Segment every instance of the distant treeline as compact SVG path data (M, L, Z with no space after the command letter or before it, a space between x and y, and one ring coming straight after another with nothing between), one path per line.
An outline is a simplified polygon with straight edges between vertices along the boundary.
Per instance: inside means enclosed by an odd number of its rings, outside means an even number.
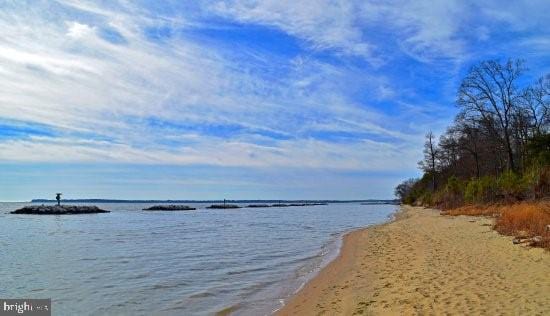
M522 200L539 199L550 196L550 74L546 74L534 82L528 82L524 76L526 69L523 60L509 60L503 63L496 60L488 60L473 66L462 81L457 92L456 104L460 110L453 123L438 140L432 132L427 133L424 149L424 159L418 163L423 173L422 178L406 180L395 188L395 195L405 203L451 208L471 203L487 203L504 201L508 202Z

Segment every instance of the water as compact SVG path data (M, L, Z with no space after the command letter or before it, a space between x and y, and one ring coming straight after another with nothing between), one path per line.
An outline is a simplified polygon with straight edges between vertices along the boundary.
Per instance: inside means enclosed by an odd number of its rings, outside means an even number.
M397 207L389 205L366 205L343 203L322 206L275 208L245 208L233 210L206 210L202 204L189 204L200 209L193 211L171 212L148 212L140 210L151 204L96 204L112 213L102 214L56 216L14 215L6 213L27 204L19 203L0 203L0 298L52 298L54 315L96 315L106 314L129 315L163 314L170 315L198 315L213 314L225 310L235 310L238 315L266 315L276 309L326 262L335 256L341 235L349 230L386 221Z

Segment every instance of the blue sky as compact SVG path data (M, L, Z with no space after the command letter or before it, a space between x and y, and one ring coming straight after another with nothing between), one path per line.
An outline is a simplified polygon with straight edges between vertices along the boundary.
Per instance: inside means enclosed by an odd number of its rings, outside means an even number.
M8 201L47 197L60 190L66 198L253 199L339 199L392 198L393 187L404 178L416 176L424 135L429 129L440 134L456 113L454 101L458 81L472 64L488 58L525 58L533 79L550 71L549 1L352 1L307 0L247 1L18 1L0 3L0 200Z

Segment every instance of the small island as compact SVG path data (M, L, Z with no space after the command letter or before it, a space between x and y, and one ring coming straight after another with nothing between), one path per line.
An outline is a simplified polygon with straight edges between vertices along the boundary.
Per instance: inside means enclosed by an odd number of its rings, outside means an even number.
M197 209L186 205L156 205L146 208L142 210L149 211L180 211L195 210Z
M101 209L96 206L87 206L65 205L35 205L31 206L26 206L11 212L11 214L24 214L47 215L85 214L102 213L110 213L108 211Z

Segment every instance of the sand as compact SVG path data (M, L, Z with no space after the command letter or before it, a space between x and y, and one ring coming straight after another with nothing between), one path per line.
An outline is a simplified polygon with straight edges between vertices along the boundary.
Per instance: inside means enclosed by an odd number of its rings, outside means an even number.
M288 302L277 315L550 315L550 255L547 251L512 244L512 238L500 235L491 229L491 219L461 216L457 217L440 216L438 211L420 208L403 206L396 221L383 225L355 231L345 236L340 256L325 268Z

